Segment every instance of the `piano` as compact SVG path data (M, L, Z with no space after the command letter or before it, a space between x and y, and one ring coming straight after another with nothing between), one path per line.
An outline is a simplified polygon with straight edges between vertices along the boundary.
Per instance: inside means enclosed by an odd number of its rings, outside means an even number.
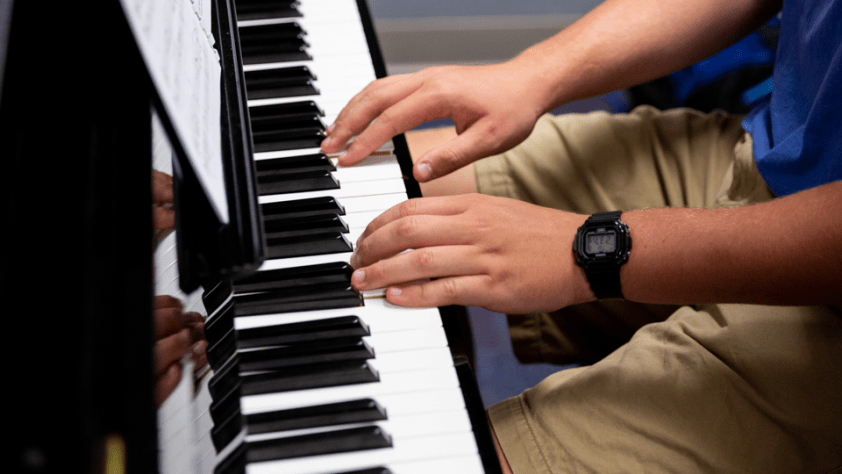
M431 472L500 473L478 390L466 361L468 338L458 308L407 309L389 305L381 292L356 293L350 285L352 244L370 220L396 203L420 195L403 136L396 137L358 166L345 168L318 149L325 128L355 93L386 72L365 0L196 0L191 6L213 30L211 42L221 58L222 147L229 219L220 219L174 117L142 58L142 48L126 23L126 1L100 0L77 6L58 4L46 16L30 2L4 0L0 7L14 9L0 107L0 142L10 153L9 176L20 177L4 189L4 220L13 229L11 242L20 252L3 256L3 299L39 300L40 291L31 283L50 273L53 297L39 305L39 318L15 318L11 329L17 334L37 334L44 349L34 352L25 340L11 346L14 353L29 354L9 374L26 384L14 399L22 408L12 421L21 434L13 446L20 472L131 472L388 474ZM209 368L194 368L186 357L181 383L156 411L153 394L151 295L176 295L188 310L204 314ZM149 166L175 176L177 230L149 245ZM33 60L33 55L73 33L81 45L50 63ZM46 251L52 259L33 266L26 256ZM53 30L46 43L32 30ZM55 142L38 139L53 129L56 125ZM62 82L76 67L84 71ZM49 370L61 359L61 370Z

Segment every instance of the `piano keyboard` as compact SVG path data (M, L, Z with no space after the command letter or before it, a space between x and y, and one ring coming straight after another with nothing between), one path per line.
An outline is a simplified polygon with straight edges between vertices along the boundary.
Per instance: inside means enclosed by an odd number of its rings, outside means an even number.
M207 402L196 423L205 432L203 443L216 446L199 461L202 473L288 473L402 474L437 472L486 473L438 309L404 309L388 304L381 292L359 295L351 288L349 259L358 236L375 216L408 198L403 174L391 142L356 167L344 168L318 149L326 125L333 122L343 106L376 76L358 4L353 0L310 0L294 1L240 0L236 3L253 134L259 197L267 240L267 260L254 275L206 289L202 299L207 310L208 358L215 373L204 381L198 396Z

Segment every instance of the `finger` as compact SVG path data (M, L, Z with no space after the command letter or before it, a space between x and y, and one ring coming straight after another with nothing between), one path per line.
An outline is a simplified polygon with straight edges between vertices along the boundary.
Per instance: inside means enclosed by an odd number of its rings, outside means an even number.
M369 266L358 269L352 275L352 283L357 290L369 290L404 284L423 279L481 274L484 270L481 264L477 248L473 246L460 246L454 245L422 248L408 252L374 263Z
M447 112L438 101L426 94L415 92L383 111L354 139L345 152L339 155L339 165L349 166L362 160L376 150L383 144L397 135L412 129L423 123L433 120L446 117Z
M358 244L374 232L387 224L404 217L416 215L455 215L465 211L466 203L464 199L455 199L451 196L443 196L441 197L420 198L410 199L392 207L385 211L370 222L357 241Z
M177 333L185 328L183 315L180 309L176 308L166 308L153 311L154 332L155 340L160 340Z
M182 372L182 368L180 364L173 364L167 368L166 372L157 379L155 390L156 403L159 407L177 387L181 379Z
M174 229L175 225L175 213L174 209L157 206L153 206L153 227L157 230L165 230Z
M396 305L410 307L431 307L452 305L473 306L483 306L488 292L488 282L490 277L483 275L470 275L444 278L430 281L412 283L404 285L390 287L386 292L387 301Z
M172 296L168 295L159 295L154 297L153 304L153 309L176 308L183 311L183 303L178 299Z
M201 341L193 345L192 350L192 356L194 364L194 370L198 370L204 367L207 363L207 357L206 350L208 346L208 341Z
M450 216L415 215L402 218L396 221L388 223L359 242L355 249L350 262L354 269L370 265L382 259L387 258L409 249L418 249L429 247L448 245L468 245L473 236L464 220L456 219Z
M173 177L157 170L152 170L152 181L153 203L160 204L171 204L174 202L173 183Z
M339 152L351 138L362 131L385 110L392 105L413 93L420 85L419 81L404 79L403 80L385 81L381 80L371 84L353 99L341 112L332 126L330 135L322 142L321 147L324 152L329 153Z
M507 150L509 142L513 146L518 143L517 138L512 139L506 130L501 130L499 125L493 125L490 120L480 120L451 141L429 151L415 163L413 175L418 182L425 182L446 175L477 160Z
M375 88L380 87L406 79L413 74L400 74L381 78L371 82L353 97L349 101L342 109L337 117L337 121L341 117L343 119L355 110L362 99L363 100L366 94ZM334 123L330 124L325 131L326 136L332 135L336 127L336 120Z
M188 352L190 345L190 331L185 329L175 334L159 340L156 342L154 351L155 361L156 375L160 375L172 364L178 361Z

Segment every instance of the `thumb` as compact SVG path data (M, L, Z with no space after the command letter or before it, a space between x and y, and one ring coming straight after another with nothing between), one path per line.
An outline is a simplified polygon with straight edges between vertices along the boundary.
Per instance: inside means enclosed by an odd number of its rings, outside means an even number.
M499 134L489 133L490 127L481 123L477 123L449 142L433 149L424 154L416 163L414 167L414 177L419 182L425 182L441 177L480 159L502 151L502 143Z

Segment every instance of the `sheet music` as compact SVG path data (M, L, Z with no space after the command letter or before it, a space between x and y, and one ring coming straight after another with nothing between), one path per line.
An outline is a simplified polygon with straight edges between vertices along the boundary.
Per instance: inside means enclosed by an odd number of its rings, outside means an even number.
M120 0L159 95L205 191L222 223L228 222L228 209L221 153L220 116L220 91L221 69L216 52L212 47L212 37L210 33L210 0Z

